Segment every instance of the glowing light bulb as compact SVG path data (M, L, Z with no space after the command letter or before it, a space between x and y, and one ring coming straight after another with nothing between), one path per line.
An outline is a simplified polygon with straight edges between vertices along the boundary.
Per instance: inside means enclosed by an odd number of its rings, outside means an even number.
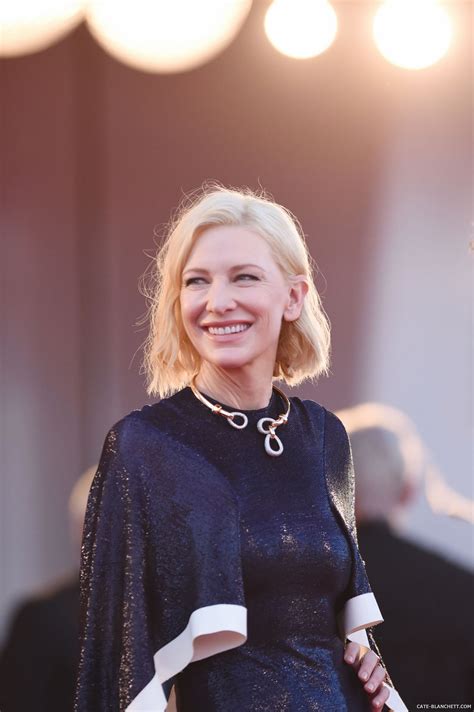
M331 5L325 0L275 0L267 11L264 23L265 31L270 42L280 52L293 58L305 59L317 56L326 50L333 42L337 32L337 16Z
M388 0L379 8L374 19L373 30L374 38L377 46L382 55L392 64L409 69L422 69L434 64L445 55L450 45L452 37L452 24L451 19L445 9L439 6L436 0Z
M91 31L97 40L111 55L128 64L144 71L171 73L192 69L211 59L226 47L236 35L250 10L252 0L172 0L90 0L87 12L87 21Z
M76 25L81 21L84 11L84 0L5 0L0 5L0 56L16 56L35 52L46 48L64 36Z

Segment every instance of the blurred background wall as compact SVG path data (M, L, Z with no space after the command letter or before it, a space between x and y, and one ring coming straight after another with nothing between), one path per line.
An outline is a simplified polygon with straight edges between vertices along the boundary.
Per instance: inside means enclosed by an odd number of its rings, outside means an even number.
M450 486L471 497L472 369L471 280L474 254L468 250L472 232L472 4L450 2L456 37L446 57L429 69L407 72L388 63L376 50L370 32L374 3L336 2L339 20L338 39L324 55L301 62L278 54L261 31L267 2L257 0L233 44L211 61L192 71L169 75L146 73L126 66L105 53L83 25L45 51L2 61L2 303L2 405L0 630L15 599L77 564L77 553L68 542L66 502L74 480L83 469L98 459L106 431L118 418L148 401L139 367L144 330L135 326L145 307L136 287L158 233L183 194L211 177L231 186L263 187L298 216L319 269L317 283L333 326L332 377L293 391L333 410L365 400L379 400L403 409L412 417ZM407 530L458 561L472 563L472 529L465 522L435 516L423 499L411 510Z

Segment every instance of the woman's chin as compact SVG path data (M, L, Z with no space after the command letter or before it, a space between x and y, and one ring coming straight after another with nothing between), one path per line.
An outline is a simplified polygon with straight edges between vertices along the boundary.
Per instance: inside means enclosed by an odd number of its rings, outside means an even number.
M211 354L207 353L201 355L202 360L217 367L225 369L231 369L242 368L248 365L253 359L250 357L243 357L243 355L220 353L222 354Z
M207 362L219 368L228 370L233 369L243 368L248 365L248 361L240 359L241 360L231 359L211 359Z

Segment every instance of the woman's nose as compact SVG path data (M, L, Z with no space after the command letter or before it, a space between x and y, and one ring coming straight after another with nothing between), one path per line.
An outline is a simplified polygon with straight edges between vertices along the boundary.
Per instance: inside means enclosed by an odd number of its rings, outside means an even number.
M235 301L233 296L231 285L216 280L211 285L208 291L207 298L207 310L213 312L222 312L234 307L235 307Z

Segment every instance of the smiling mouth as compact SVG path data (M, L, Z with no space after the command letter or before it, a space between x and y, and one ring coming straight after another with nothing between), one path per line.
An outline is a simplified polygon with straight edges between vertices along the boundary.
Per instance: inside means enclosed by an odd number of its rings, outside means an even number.
M243 328L239 328L236 330L232 327L223 327L219 328L207 327L203 327L203 331L205 331L209 337L214 338L221 340L224 340L241 336L243 334L251 328L252 324L243 324Z

